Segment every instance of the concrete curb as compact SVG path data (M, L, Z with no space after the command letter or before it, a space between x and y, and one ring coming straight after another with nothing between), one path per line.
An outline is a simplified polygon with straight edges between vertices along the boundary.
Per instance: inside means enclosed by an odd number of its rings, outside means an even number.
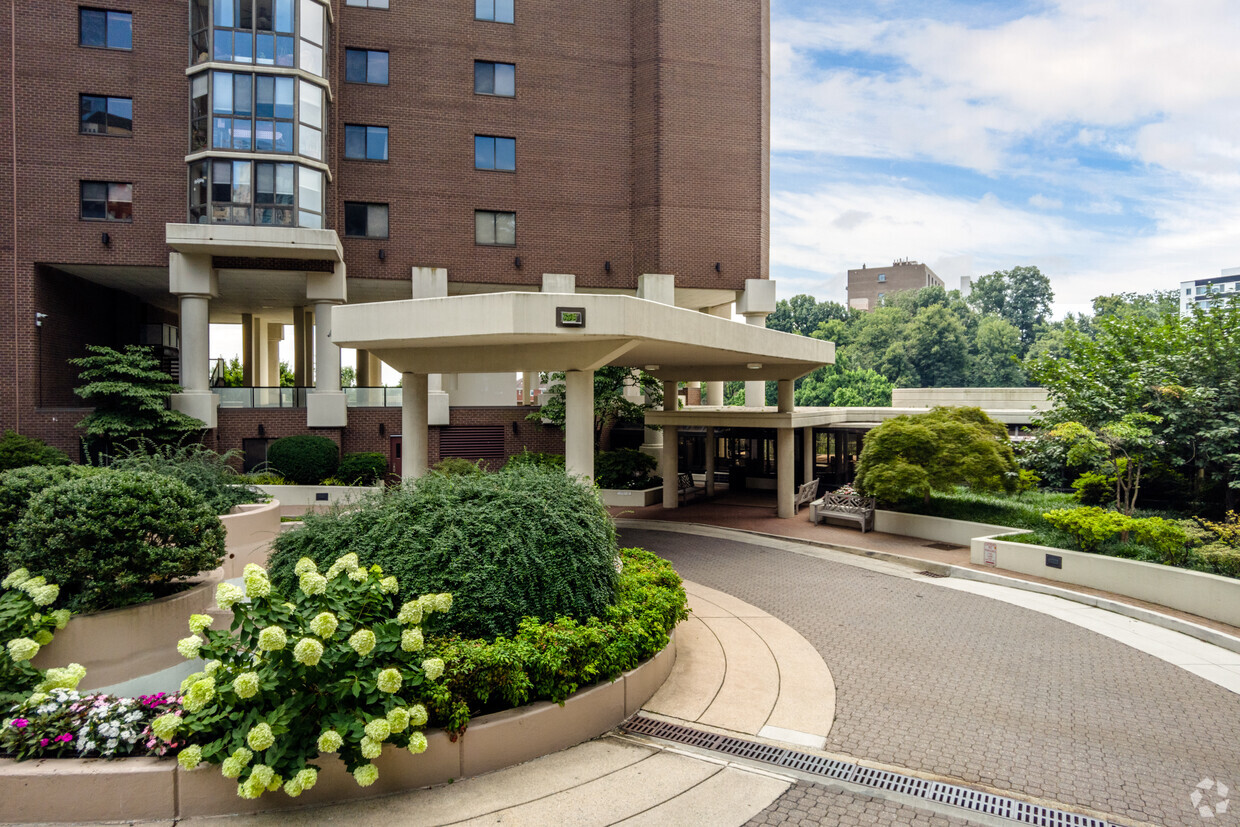
M1240 654L1240 639L1205 626L1123 602L1078 592L1065 587L1053 586L898 554L743 529L696 523L675 523L630 519L616 519L616 524L621 527L701 534L703 529L753 536L816 547L888 562L918 571L996 585L1062 598L1077 603L1106 610L1188 636Z

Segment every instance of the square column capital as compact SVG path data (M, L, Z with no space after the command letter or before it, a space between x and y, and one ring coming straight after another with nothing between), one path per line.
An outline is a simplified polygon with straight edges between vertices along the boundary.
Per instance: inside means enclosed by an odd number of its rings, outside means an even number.
M211 257L203 255L188 255L173 251L169 253L169 291L175 295L185 295L215 298L219 295L218 276L217 272L212 266Z
M544 273L542 276L542 284L540 292L547 293L575 293L575 274L558 274Z
M306 272L306 298L309 303L331 303L338 304L347 302L347 288L346 267L343 262L336 262L332 273L314 272Z
M640 274L638 280L637 297L647 300L669 305L675 305L675 277L671 274Z
M767 316L776 310L776 282L768 279L745 279L745 287L736 304L736 311L743 316L757 315Z
M447 297L448 293L448 272L446 268L424 267L413 267L411 272L412 280L412 299Z

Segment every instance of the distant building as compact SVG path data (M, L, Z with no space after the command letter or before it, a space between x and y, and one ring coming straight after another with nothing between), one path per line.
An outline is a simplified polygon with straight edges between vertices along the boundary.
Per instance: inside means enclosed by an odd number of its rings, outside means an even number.
M946 287L944 282L925 264L907 260L897 260L888 267L870 268L863 264L862 268L848 271L847 288L848 306L852 309L867 311L881 306L887 296L898 291L919 289L930 286Z
M1194 305L1207 310L1211 305L1211 298L1219 294L1233 295L1240 290L1240 267L1222 269L1220 276L1181 282L1179 290L1181 313L1186 315Z

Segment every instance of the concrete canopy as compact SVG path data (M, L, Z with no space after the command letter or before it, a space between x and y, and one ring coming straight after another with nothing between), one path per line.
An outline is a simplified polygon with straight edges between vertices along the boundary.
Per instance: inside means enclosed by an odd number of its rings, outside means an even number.
M641 367L659 379L697 381L794 379L835 360L833 343L747 325L702 313L629 296L509 292L348 305L336 308L332 320L331 341L341 347L364 348L401 372L418 374L571 370L592 371L607 365ZM584 311L583 326L557 326L561 307Z

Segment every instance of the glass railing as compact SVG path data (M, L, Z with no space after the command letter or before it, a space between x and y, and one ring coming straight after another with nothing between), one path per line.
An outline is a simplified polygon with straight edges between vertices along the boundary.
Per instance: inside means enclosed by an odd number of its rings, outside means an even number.
M220 408L305 408L307 395L314 392L314 388L270 387L216 387L211 390L220 396ZM343 388L348 407L401 407L402 387Z

